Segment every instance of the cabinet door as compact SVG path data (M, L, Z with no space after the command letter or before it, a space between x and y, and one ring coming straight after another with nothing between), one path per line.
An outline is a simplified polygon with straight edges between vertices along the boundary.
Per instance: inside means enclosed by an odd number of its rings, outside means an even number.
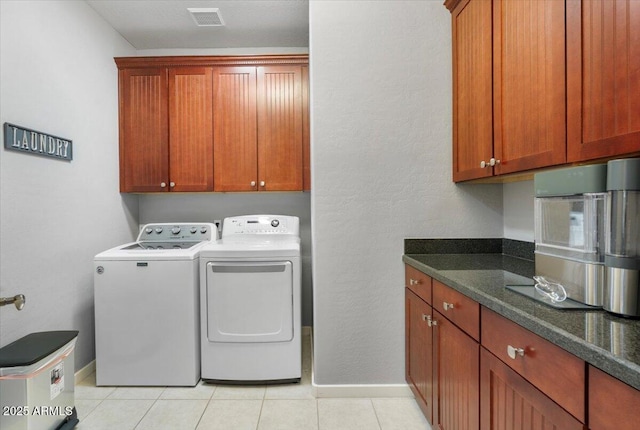
M437 399L434 403L435 410L434 414L436 428L444 430L479 430L479 344L439 313L434 310L433 317L437 322L434 341L436 356L435 363L436 391L435 395Z
M638 409L640 405L640 391L593 367L589 366L589 394L588 398L589 418L589 429L594 430L634 430L638 428Z
M151 192L168 190L168 161L167 98L167 68L143 68L141 69L123 69L119 71L120 127L120 192Z
M593 0L587 1L567 0L567 71L568 93L568 159L573 162L603 157L610 157L640 151L640 60L640 2L633 0Z
M515 172L566 162L565 41L565 2L553 0L494 0L493 9L494 135L494 157L501 162L495 167L495 174Z
M218 67L213 69L214 101L214 187L215 191L257 191L257 162L258 158L257 147L256 85L256 67Z
M433 331L426 320L432 315L431 307L406 287L405 292L405 343L406 361L405 365L406 379L415 396L418 404L429 422L433 424L433 409L432 405L433 391L433 365L432 342Z
M260 190L279 191L299 191L303 189L303 134L302 105L302 66L263 66L258 68L258 144L259 154L258 177Z
M169 147L170 159L169 185L170 191L213 191L213 127L212 104L212 69L208 67L169 68L169 117L170 143Z
M493 156L492 66L492 16L491 2L482 0L464 0L452 11L453 79L453 181L461 181L489 176L493 173L491 167L481 168L481 161L489 161Z
M485 430L499 430L520 429L543 430L549 429L568 430L582 430L586 428L576 419L485 349L481 347L481 415L482 419L481 428Z

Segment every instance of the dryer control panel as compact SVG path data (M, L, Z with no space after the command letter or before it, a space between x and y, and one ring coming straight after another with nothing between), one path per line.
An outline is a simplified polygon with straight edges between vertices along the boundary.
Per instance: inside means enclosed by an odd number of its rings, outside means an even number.
M254 215L250 216L244 216L232 217L224 219L222 238L234 235L278 234L285 235L299 236L299 218L294 216L276 215Z

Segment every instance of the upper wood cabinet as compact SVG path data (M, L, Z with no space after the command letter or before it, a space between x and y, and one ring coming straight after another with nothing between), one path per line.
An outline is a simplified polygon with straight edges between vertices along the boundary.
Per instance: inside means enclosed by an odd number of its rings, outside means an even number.
M512 1L496 0L452 0L445 3L452 12L453 69L453 181L461 181L527 170L566 162L565 107L565 49L564 45L565 15L563 2L550 0L545 1L531 0Z
M636 0L567 0L567 81L568 85L567 104L568 160L573 162L640 152L640 3Z
M247 66L245 67L217 67L214 72L214 131L215 153L214 164L215 190L220 191L247 191L258 190L257 181L257 111L256 98L257 94L256 67Z
M220 57L150 57L116 58L120 76L120 142L121 192L204 191L297 191L310 189L309 168L308 57L304 55L292 56Z
M258 170L259 187L265 190L300 190L303 186L303 139L302 68L298 66L265 66L258 68L258 144L259 151Z
M181 67L169 69L169 191L213 191L213 154L212 71L212 67Z
M566 112L565 59L565 9L563 1L553 0L493 0L493 89L494 111L494 156L496 160L495 174L503 174L560 164L566 162L566 142L565 119Z
M489 161L493 156L493 133L492 56L492 9L490 1L474 1L464 0L452 12L453 80L453 181L461 181L491 176L493 172L491 168L481 168L481 160Z
M169 163L168 152L168 83L167 68L132 68L120 70L119 74L120 158L120 192L146 192L163 191L167 188Z
M218 67L214 72L214 166L216 191L265 191L270 190L287 191L303 189L303 106L302 67L298 65L281 66L235 67ZM227 166L236 166L232 170Z

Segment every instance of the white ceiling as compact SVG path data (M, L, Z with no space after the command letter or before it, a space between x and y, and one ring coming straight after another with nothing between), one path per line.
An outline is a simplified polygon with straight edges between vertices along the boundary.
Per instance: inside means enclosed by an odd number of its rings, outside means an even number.
M308 0L213 0L205 1L181 0L85 0L88 4L131 44L138 50L149 49L179 49L287 47L308 47L309 30L308 7ZM197 27L187 8L219 8L222 18L226 25L222 27Z

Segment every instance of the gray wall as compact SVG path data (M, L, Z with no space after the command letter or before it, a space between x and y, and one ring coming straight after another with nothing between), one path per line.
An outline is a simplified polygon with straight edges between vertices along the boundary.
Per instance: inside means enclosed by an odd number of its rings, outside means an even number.
M76 352L76 369L94 359L93 258L98 252L131 240L137 227L137 196L121 196L118 192L118 126L117 71L113 56L134 55L134 49L83 1L0 1L0 50L0 123L8 122L73 140L74 160L67 162L0 149L0 296L24 293L28 301L21 313L8 306L0 308L0 347L35 331L75 329L80 331Z
M1 1L0 119L74 140L75 160L69 163L0 150L0 296L26 293L28 302L22 313L10 307L0 308L0 347L30 332L54 329L80 329L76 367L81 367L93 359L93 256L100 251L132 239L140 223L181 219L212 220L242 213L289 213L301 217L303 243L305 324L311 324L311 235L315 240L316 382L323 384L374 383L403 383L403 345L402 238L413 237L517 237L532 235L532 220L520 209L532 185L505 185L504 226L501 185L454 185L451 181L451 98L450 15L440 2L394 1L311 2L313 193L165 195L122 195L118 194L117 77L113 56L151 55L214 54L223 52L136 51L81 1Z
M527 181L504 184L503 187L504 212L504 225L503 238L532 242L534 241L534 188L533 181Z
M501 237L503 232L502 189L500 185L454 185L451 180L452 103L451 82L451 16L440 1L312 1L310 5L311 111L312 137L312 174L313 186L311 202L313 248L314 313L314 363L316 384L404 384L404 338L403 237Z

